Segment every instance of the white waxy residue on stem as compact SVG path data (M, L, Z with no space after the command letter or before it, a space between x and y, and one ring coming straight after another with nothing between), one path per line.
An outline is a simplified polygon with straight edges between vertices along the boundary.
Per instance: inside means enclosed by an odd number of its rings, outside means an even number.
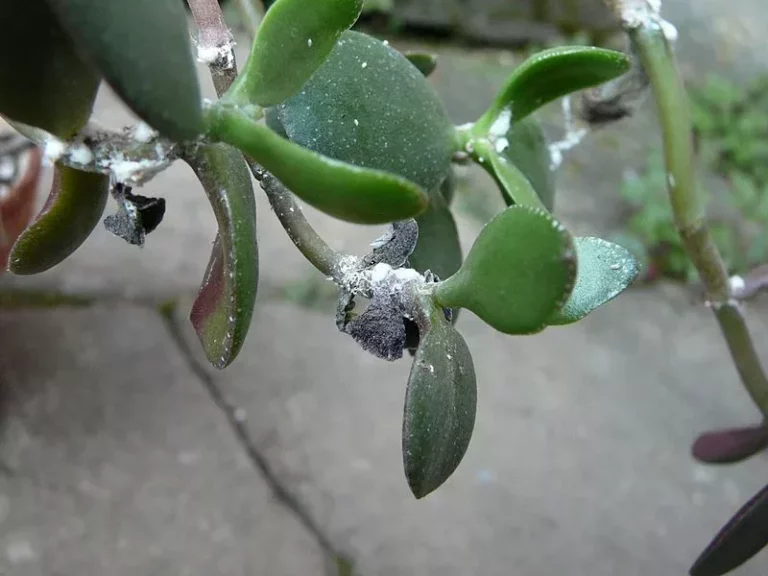
M564 118L565 130L565 134L562 139L549 145L549 150L551 158L550 169L555 170L562 164L565 152L577 146L584 138L588 132L588 128L576 128L571 106L570 96L566 96L562 101L562 109Z

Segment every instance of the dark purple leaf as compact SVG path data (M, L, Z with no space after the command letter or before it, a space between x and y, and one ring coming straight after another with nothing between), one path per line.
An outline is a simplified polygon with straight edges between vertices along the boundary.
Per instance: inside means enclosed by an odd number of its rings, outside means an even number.
M767 485L737 512L735 516L723 527L714 539L699 557L690 570L690 576L721 576L733 570L747 561L758 553L768 542L768 486Z
M692 455L699 461L711 464L727 464L742 461L764 450L768 445L768 427L762 425L758 426L728 429L704 433L697 438L692 447Z

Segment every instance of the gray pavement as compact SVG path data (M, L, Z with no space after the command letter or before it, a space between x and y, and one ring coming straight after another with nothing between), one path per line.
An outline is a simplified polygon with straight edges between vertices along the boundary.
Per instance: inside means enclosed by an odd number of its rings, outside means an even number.
M479 386L477 427L466 457L453 478L423 502L412 499L403 476L400 452L400 424L408 359L390 365L367 354L334 327L327 287L294 250L260 196L261 293L250 336L239 359L224 373L207 369L185 317L206 264L216 224L190 169L178 164L143 191L167 197L168 217L140 251L100 230L68 261L38 278L2 277L0 288L57 291L96 298L93 306L1 310L0 316L0 576L180 575L305 576L333 574L333 553L350 557L360 575L680 576L721 523L766 480L768 460L761 456L739 467L700 467L689 457L690 443L700 430L755 422L759 418L739 384L709 310L693 305L686 289L666 284L636 288L577 325L523 338L502 337L467 313L458 322L475 357ZM561 170L557 213L576 233L609 233L616 226L616 190L625 167L638 167L658 134L647 128L652 113L647 107L636 119L589 137ZM456 122L473 118L503 79L514 57L502 51L465 52L445 47L436 81ZM466 247L479 229L476 210L492 210L496 197L486 176L473 171L463 176L459 227ZM381 229L341 224L307 209L314 224L339 249L361 253ZM713 39L749 14L746 0L729 3L734 9L712 18L717 1L697 2L696 17ZM680 25L685 68L700 75L708 52ZM98 102L99 118L116 126L130 119L107 90ZM768 307L757 302L748 315L759 343L768 338ZM285 301L289 287L323 286L309 308ZM768 572L768 554L736 573L755 576ZM168 322L154 305L172 297L179 301ZM681 0L669 4L669 15L683 15L691 6ZM736 70L727 54L721 54L721 71ZM554 131L558 122L552 109L542 117Z

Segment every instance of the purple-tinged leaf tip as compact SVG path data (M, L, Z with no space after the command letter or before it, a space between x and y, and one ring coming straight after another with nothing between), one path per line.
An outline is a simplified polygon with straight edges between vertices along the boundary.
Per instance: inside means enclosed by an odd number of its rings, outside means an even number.
M743 461L768 448L768 427L761 425L751 427L735 428L703 433L697 438L692 447L692 453L695 459L705 463L714 464L728 464Z

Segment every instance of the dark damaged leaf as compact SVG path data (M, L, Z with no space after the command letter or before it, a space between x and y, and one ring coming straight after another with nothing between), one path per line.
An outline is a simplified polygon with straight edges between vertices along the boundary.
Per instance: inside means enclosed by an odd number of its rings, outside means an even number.
M53 184L47 201L39 215L17 240L11 252L9 268L14 274L25 275L41 273L60 263L78 249L88 237L97 225L105 208L109 193L109 176L105 174L81 171L58 163L55 167Z
M250 173L240 152L225 144L201 146L194 155L186 159L203 185L210 201L219 227L206 274L191 313L190 318L211 365L222 370L236 358L245 340L252 318L258 283L258 253L256 227L256 208Z

